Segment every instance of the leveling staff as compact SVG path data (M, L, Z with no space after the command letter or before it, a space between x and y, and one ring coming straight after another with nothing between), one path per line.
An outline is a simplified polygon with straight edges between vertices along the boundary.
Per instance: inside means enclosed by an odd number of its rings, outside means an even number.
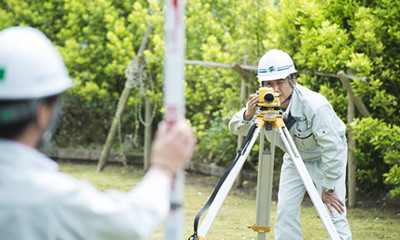
M346 129L345 125L336 114L330 104L325 97L296 83L293 73L297 72L290 56L282 51L274 49L266 53L259 61L257 76L263 87L271 87L279 95L286 125L305 164L309 173L329 212L337 231L342 239L351 239L351 232L346 217L345 197L346 193L345 182L347 155ZM302 239L300 217L300 206L306 190L294 164L288 153L284 153L279 185L277 212L277 218L275 224L275 240L293 240ZM250 127L255 120L255 116L259 111L257 106L258 96L254 94L249 97L246 107L232 117L228 127L234 134L246 136ZM276 138L276 145L286 152L284 144L280 138ZM271 132L267 132L266 139L271 139Z

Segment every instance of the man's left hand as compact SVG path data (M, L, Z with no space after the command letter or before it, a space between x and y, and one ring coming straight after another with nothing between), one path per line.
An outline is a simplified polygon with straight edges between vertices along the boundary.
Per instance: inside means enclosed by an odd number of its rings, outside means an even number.
M341 214L344 213L344 204L340 199L338 196L337 192L335 190L332 194L328 194L323 191L322 192L322 199L323 203L325 203L328 209L332 215L334 214L333 209L333 208L336 209L337 212Z

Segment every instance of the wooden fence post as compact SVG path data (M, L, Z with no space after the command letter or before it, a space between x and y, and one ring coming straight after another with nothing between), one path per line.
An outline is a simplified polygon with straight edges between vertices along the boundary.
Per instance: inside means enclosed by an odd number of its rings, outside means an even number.
M150 164L151 141L151 136L152 132L151 125L151 108L152 108L149 97L146 93L145 102L145 120L146 126L145 124L144 144L144 157L143 166L144 170L147 170ZM149 84L146 85L149 86Z
M346 89L348 94L348 124L349 128L348 135L348 189L349 207L354 207L356 199L356 166L353 153L355 148L355 144L354 135L351 125L354 119L355 115L355 110L354 106L356 106L358 110L363 117L368 117L371 115L365 105L359 97L355 95L352 88L348 76L342 71L338 71L337 75L342 83Z
M355 107L350 96L350 94L347 95L348 101L348 107L347 111L348 125L349 129L348 130L348 181L348 196L349 202L348 204L349 208L353 208L356 204L356 166L354 156L354 150L356 146L356 144L354 138L354 134L352 126L355 116Z
M98 171L101 171L104 167L107 161L107 159L111 150L112 144L117 132L118 126L120 123L120 118L125 108L131 92L131 89L125 88L124 88L123 92L122 92L114 118L108 135L103 149L99 159L98 166Z

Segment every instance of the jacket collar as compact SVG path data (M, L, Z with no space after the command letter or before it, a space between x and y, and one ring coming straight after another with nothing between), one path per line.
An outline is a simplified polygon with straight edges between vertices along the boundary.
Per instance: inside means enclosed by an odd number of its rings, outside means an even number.
M50 171L58 171L58 164L48 157L40 152L36 149L25 145L18 142L4 139L0 138L0 167L6 166L9 167L21 169L38 169Z
M291 102L290 107L290 112L293 117L300 117L302 116L302 112L301 105L302 101L301 96L301 92L300 92L303 87L299 84L296 83L296 84L293 90Z

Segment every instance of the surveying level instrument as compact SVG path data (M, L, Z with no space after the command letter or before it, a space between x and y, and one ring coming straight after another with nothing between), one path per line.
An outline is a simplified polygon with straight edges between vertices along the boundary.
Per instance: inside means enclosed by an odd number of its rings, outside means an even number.
M266 233L270 231L270 214L272 193L273 175L273 169L275 150L275 136L277 132L282 140L290 157L293 161L307 191L331 239L334 240L340 240L339 236L326 208L325 208L321 198L317 191L302 159L294 143L286 126L282 116L279 112L280 108L280 102L278 97L272 88L263 87L258 90L260 114L257 114L255 122L251 127L233 162L228 168L221 178L214 191L207 202L195 217L194 224L194 234L187 240L205 240L208 232L232 186L256 140L260 135L259 161L257 185L256 208L256 223L249 227L258 233L258 240L266 240ZM272 131L272 137L270 147L270 151L264 151L264 138L265 131ZM199 218L208 209L207 213L198 229Z

